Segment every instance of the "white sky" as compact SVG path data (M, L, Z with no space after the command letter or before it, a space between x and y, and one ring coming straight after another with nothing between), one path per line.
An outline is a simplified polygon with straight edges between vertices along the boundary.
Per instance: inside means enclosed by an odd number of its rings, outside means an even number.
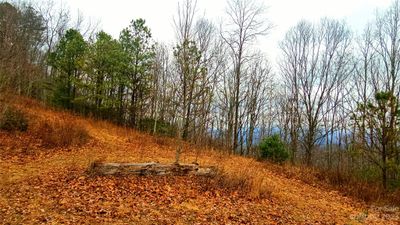
M361 32L367 22L371 21L375 16L376 10L386 9L392 2L392 0L261 0L268 8L266 16L275 26L268 36L259 38L259 45L262 51L266 53L271 61L274 62L278 54L278 43L284 36L287 30L303 18L312 21L317 21L322 17L327 17L346 20L354 32ZM84 0L62 0L63 3L70 7L71 12L81 11L85 17L100 21L100 27L105 31L118 38L120 32L123 28L127 27L132 19L143 18L152 31L155 40L170 43L174 40L173 18L176 13L179 0ZM221 19L225 11L226 0L198 0L198 13L218 23Z

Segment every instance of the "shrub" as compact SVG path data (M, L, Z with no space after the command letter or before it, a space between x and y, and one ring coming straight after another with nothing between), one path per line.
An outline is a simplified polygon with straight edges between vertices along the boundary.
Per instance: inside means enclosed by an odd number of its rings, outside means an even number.
M28 127L28 121L25 114L21 111L12 107L5 107L2 111L0 115L0 129L8 131L26 131Z
M34 130L36 136L41 139L44 145L50 147L65 147L73 145L81 145L87 142L90 136L85 128L75 121L72 121L64 119L58 120L47 120L39 121Z
M234 192L238 192L252 198L267 198L271 196L272 192L269 186L266 186L265 182L264 177L258 170L250 167L238 167L242 169L235 171L230 171L219 169L217 174L214 178L218 186Z
M263 159L267 159L272 160L272 161L281 163L285 161L289 158L289 154L287 150L285 145L278 135L273 135L263 139L259 146L260 150L260 157Z

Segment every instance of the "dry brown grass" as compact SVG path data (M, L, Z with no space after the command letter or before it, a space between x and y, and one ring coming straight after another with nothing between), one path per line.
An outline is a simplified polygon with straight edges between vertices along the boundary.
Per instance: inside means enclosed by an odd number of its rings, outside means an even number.
M272 191L266 183L265 176L259 168L257 168L258 164L251 161L243 161L243 164L240 165L227 163L223 163L218 166L217 182L221 187L246 195L251 198L267 198L271 197Z
M75 146L80 146L86 143L90 138L88 131L82 123L83 119L68 112L54 109L46 106L42 103L33 99L19 96L13 96L14 101L10 101L11 97L3 97L3 103L11 105L17 109L22 111L27 115L29 122L28 130L29 134L41 140L43 145L49 148Z
M69 119L59 118L57 119L52 118L48 119L40 119L34 124L30 130L33 134L35 136L41 139L43 144L48 147L58 147L79 146L84 144L89 140L89 135L86 129L77 121L72 121Z
M30 98L18 97L17 103L20 103L16 106L25 110L30 116L32 121L29 130L32 134L34 136L41 139L43 144L48 147L57 147L80 146L86 143L91 137L84 123L86 123L85 119L78 116L74 115L67 111L53 108L47 106L43 103Z
M193 149L193 152L186 152L185 154L190 156L185 161L190 162L197 160L200 165L215 166L217 170L217 174L214 178L214 182L213 184L238 194L244 195L251 198L267 198L271 197L272 191L271 187L266 183L266 175L262 168L262 163L250 158L246 158L228 154L223 152L219 152L212 149Z
M366 203L383 204L391 204L400 205L400 198L399 191L392 191L384 190L380 182L378 181L374 182L370 181L362 181L349 174L342 171L332 171L309 167L302 165L297 165L285 164L281 166L269 163L263 165L268 169L273 171L276 173L291 179L301 180L303 182L310 185L330 190L336 190L343 194L356 200L361 200Z

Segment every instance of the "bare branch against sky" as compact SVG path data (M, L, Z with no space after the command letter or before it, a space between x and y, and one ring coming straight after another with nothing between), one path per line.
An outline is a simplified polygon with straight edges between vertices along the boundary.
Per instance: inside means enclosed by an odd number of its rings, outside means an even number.
M266 8L266 16L274 26L273 30L269 32L269 35L261 38L258 42L260 46L260 50L266 53L273 62L278 54L278 42L283 39L285 33L300 20L305 19L313 22L317 21L322 17L327 17L337 19L344 19L353 31L361 33L366 23L374 18L376 10L388 8L392 0L303 0L299 1L287 0L259 0L263 2ZM144 18L151 29L155 39L169 43L173 41L175 37L174 26L174 17L179 0L165 0L161 1L157 0L115 0L111 2L107 1L88 0L84 1L76 0L62 0L63 4L68 5L72 12L76 12L81 11L85 16L101 21L100 27L115 37L118 37L120 31L129 24L132 19L140 18ZM198 15L204 15L218 24L222 20L228 6L225 0L202 0L197 3ZM36 0L39 2L43 0Z

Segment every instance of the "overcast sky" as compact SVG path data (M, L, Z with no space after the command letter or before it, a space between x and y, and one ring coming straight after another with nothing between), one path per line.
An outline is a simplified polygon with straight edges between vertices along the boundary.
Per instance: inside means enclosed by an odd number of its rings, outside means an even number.
M278 54L278 43L284 36L287 30L303 18L312 21L317 21L322 17L327 17L345 20L355 32L361 32L366 23L374 18L377 10L386 9L392 2L392 0L260 0L267 7L266 16L275 26L268 36L259 39L259 43L260 49L268 55L271 61L275 61ZM100 21L100 25L102 29L117 38L121 30L129 25L131 19L144 18L147 24L151 29L154 37L156 41L163 41L167 43L172 43L174 39L173 18L176 13L179 0L109 0L105 1L101 0L62 0L63 4L67 5L73 13L81 11L85 17ZM218 23L221 19L225 11L226 0L198 0L198 15L202 15Z

